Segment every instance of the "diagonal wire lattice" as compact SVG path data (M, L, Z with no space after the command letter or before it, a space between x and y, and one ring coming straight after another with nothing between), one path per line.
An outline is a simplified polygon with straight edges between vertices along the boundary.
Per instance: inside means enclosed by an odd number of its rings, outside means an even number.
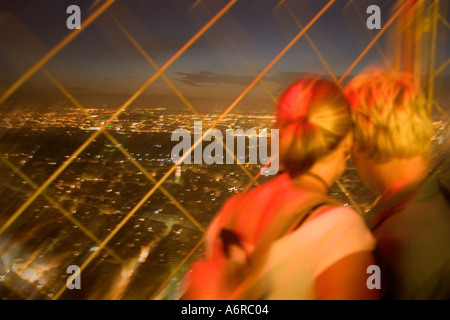
M214 122L209 129L214 128L243 98L270 69L298 40L304 33L326 10L335 0L331 0L311 21L307 26L294 37L291 41L253 81L235 100ZM190 155L196 146L200 144L203 139L205 134L202 134L202 137L195 142L191 147L188 152L184 153L182 157L178 160L154 186L141 200L127 215L111 234L105 239L99 248L100 249L109 242L112 238L132 216L162 184L173 172L176 169L177 165L182 163L184 159ZM89 264L96 255L96 251L80 266L80 272ZM63 286L59 292L53 297L56 299L60 297L67 287Z
M284 4L287 10L288 10L289 14L304 35L311 47L334 81L340 86L346 77L350 72L364 56L369 51L372 46L377 45L377 48L386 64L390 70L391 66L385 55L377 44L377 41L381 36L402 12L406 6L406 3L398 9L395 13L383 28L383 29L379 31L375 37L374 37L369 33L371 40L370 42L344 74L338 79L329 66L312 40L308 35L290 7L288 3L284 0L280 0L274 9L277 9ZM150 299L155 299L168 283L171 278L175 276L184 263L186 263L188 257L196 251L192 250L184 260L180 263L155 292ZM344 185L338 180L336 183L344 194L349 200L357 211L361 214L363 213L350 193L346 189ZM243 190L243 192L248 191L261 174L261 170L247 185ZM250 70L252 71L251 67L242 55L238 53L241 58ZM203 238L196 244L195 249L206 239ZM274 157L272 157L268 163L263 168L263 169L268 166ZM222 34L228 39L222 30Z
M155 73L93 134L43 183L39 186L10 162L1 155L0 160L30 185L35 191L21 206L0 228L0 235L4 233L38 197L42 196L74 224L80 227L85 234L97 243L99 249L91 254L82 264L80 272L84 270L103 249L107 250L113 257L122 262L121 258L112 250L108 248L108 243L153 194L158 190L171 200L174 205L201 231L205 230L174 196L162 186L164 182L193 150L204 139L204 133L191 147L158 181L141 165L128 152L106 129L109 125L159 77L163 79L180 99L194 114L199 115L194 107L167 77L164 73L168 68L224 15L225 15L238 0L231 0L219 11L162 66L158 67L151 57L116 18L111 16L119 28L134 46L155 69ZM114 144L118 146L118 150L130 160L135 167L140 170L153 186L129 212L125 217L107 237L101 241L94 236L82 223L74 218L51 197L44 192L47 188L101 133ZM254 79L211 125L210 130L219 124L250 91L259 82L272 100L276 102L275 96L264 83L262 78L285 54L300 38L304 36L327 71L337 84L341 85L349 74L373 46L376 46L387 66L391 67L389 61L377 43L380 38L399 16L406 7L406 2L398 8L374 37L369 33L371 41L340 78L335 75L307 32L336 0L331 0L303 27L286 1L280 0L273 10L284 6L300 30L297 34L261 72L257 73L222 28L218 28L253 75ZM43 67L46 63L76 37L81 31L75 30L52 49L5 92L0 98L0 105L35 73L40 70L80 111L89 116L87 110ZM203 240L201 238L151 297L155 298L168 282L198 249ZM85 30L90 25L113 4L114 0L106 0L83 23L81 30ZM245 174L249 177L250 181L244 189L244 193L257 181L261 173L252 176L244 166L240 165ZM338 185L351 202L355 209L361 212L359 206L342 184L338 181ZM450 64L449 59L433 72L431 80ZM64 284L53 298L58 300L67 288ZM442 113L449 117L434 100L433 105ZM440 15L439 19L448 29L449 23ZM197 0L190 9L191 10L200 4L201 0ZM354 1L349 1L347 5L354 4ZM227 152L232 152L225 147Z
M13 223L38 196L42 194L49 185L75 160L78 155L90 145L100 133L104 133L111 140L118 145L117 141L106 132L105 128L123 111L152 83L183 53L223 15L238 1L232 0L225 6L179 50L146 82L127 100L111 118L106 121L99 131L95 133L90 137L69 157L65 163L61 166L39 187L36 186L36 190L18 210L4 223L0 229L0 235ZM1 97L0 101L3 102L22 84L28 79L76 36L81 31L74 31L48 53L26 73L7 90L5 94ZM99 246L102 250L109 241L144 203L146 200L140 201L136 207L126 216L116 228ZM159 186L157 187L174 202L177 207L203 232L203 227L180 205L178 201L163 188ZM91 23L112 4L113 1L108 1L95 11L84 23L82 27L86 27ZM48 72L44 71L47 76L73 103L82 110L84 109ZM133 163L154 183L154 180L148 172L136 162ZM81 269L87 266L97 254L94 252L82 266ZM119 150L132 159L125 149L119 146ZM64 292L65 286L63 286L63 290L59 291L55 298L57 298Z
M375 45L385 64L388 69L392 69L392 66L386 55L378 44L377 41L388 28L404 10L407 4L406 1L391 17L384 27L379 31L375 37L368 31L371 41L355 60L354 62L340 78L338 79L329 66L312 40L305 31L304 35L310 45L334 81L340 86L350 72L371 48ZM196 251L192 250L188 255L174 270L161 285L152 296L151 298L156 298L168 283L170 279L176 275L179 270L186 262L188 257ZM362 215L362 212L358 205L349 192L346 190L344 185L338 180L336 183L345 195L350 201L355 209ZM278 9L281 5L285 5L290 15L300 29L304 28L303 27L285 0L280 0L276 7L273 9ZM244 192L248 191L253 184L260 176L261 172L259 172L242 191ZM434 72L433 78L443 70L448 65L450 58L445 63ZM242 54L238 52L239 55L246 65L252 71L251 67L242 55ZM434 105L447 117L449 116L433 101ZM195 245L194 250L206 239L203 238ZM263 168L267 167L273 159L273 156L268 163ZM434 152L441 151L445 146L441 147ZM365 22L360 14L359 15L360 20L364 23ZM349 1L348 5L351 4L355 5L354 1ZM379 196L372 205L373 207L379 199ZM229 40L226 34L221 30L222 34ZM236 50L235 46L231 43L234 49Z
M237 0L232 0L220 11L201 29L181 48L151 77L102 125L100 129L93 134L68 158L66 162L57 169L28 199L5 223L0 229L0 235L6 230L37 197L69 166L90 144L93 141L111 124L113 120L117 118L133 101L137 99L148 86L152 83L180 56L204 33L224 14L225 14ZM34 74L43 64L42 62L38 62L35 67L32 68ZM12 88L17 88L14 84ZM30 74L28 71L26 75ZM11 88L7 91L10 92ZM55 50L51 50L52 53Z

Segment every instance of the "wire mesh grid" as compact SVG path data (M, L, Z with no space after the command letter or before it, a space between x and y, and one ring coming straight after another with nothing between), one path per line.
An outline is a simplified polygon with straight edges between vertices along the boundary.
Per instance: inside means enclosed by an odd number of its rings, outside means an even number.
M180 280L192 260L200 255L204 232L213 215L231 193L223 193L220 188L232 186L229 191L242 193L268 178L260 175L260 165L240 164L227 173L215 166L191 165L170 162L161 142L152 139L137 127L142 126L142 119L149 116L166 121L177 121L177 115L160 115L156 110L136 111L131 107L158 81L164 83L183 106L188 121L201 121L209 129L236 123L242 118L232 111L258 88L274 106L278 95L267 83L271 71L285 56L308 46L314 65L341 86L358 66L363 63L369 52L377 54L387 69L406 68L408 61L400 61L384 51L378 42L394 29L398 40L407 32L400 29L407 23L397 23L411 12L416 14L412 19L418 26L412 43L420 54L410 60L415 63L428 61L428 70L423 85L441 120L436 122L438 129L434 138L439 145L434 152L440 154L447 149L444 144L448 118L446 112L434 98L434 80L447 68L450 58L436 65L435 57L448 33L449 23L438 9L439 1L394 1L390 3L389 14L381 29L372 32L365 27L365 3L330 1L322 1L316 11L309 8L310 2L268 1L263 4L281 29L296 27L282 47L268 51L274 53L270 59L254 62L255 57L246 56L230 30L229 20L235 26L240 9L238 1L190 1L186 11L186 2L181 7L198 28L191 35L179 37L185 42L155 59L142 37L132 33L140 19L126 2L107 0L91 2L80 29L73 30L31 65L18 79L7 86L0 98L0 104L14 114L15 106L11 101L31 79L40 76L51 84L71 104L71 112L87 121L89 127L83 126L82 133L65 130L65 138L73 140L65 150L55 150L59 157L64 153L64 160L52 161L45 157L46 167L42 170L33 158L40 146L25 154L3 143L0 155L4 180L2 193L11 193L4 197L0 228L1 246L1 293L8 297L28 299L90 298L111 299L145 299L178 298ZM138 85L119 107L97 114L95 108L84 106L58 78L58 68L49 63L62 52L77 46L77 39L94 27L103 31L103 36L113 42L122 37L115 48L119 52L125 47L134 49L152 70L145 70L146 80ZM176 62L188 53L195 54L199 43L219 51L231 50L249 75L243 79L245 83L221 111L214 114L201 112L167 74L171 67L183 69ZM367 40L350 64L336 73L336 62L328 63L330 52L319 48L310 32L323 19L330 19L329 10L339 5L340 20L355 14ZM350 167L332 190L332 195L342 198L362 214L377 197L365 188L355 199L353 192L364 187L354 183L357 177ZM68 290L66 267L77 264L83 280L83 291ZM21 125L12 119L6 129L2 131L2 140L33 139L36 134L32 132L18 138L18 133L8 133ZM128 146L141 139L152 144L154 151L142 155ZM2 24L11 24L13 29L23 25L23 21L9 17ZM122 127L127 110L132 109L126 116L132 118L128 133ZM254 116L266 126L272 126L272 117ZM49 126L46 121L26 118L27 122L35 120L34 128ZM191 145L187 157L204 138L204 134ZM90 163L105 168L101 171L88 169ZM107 145L109 154L105 156L98 150ZM224 150L236 160L232 150L223 144ZM188 81L195 75L179 72ZM57 115L50 114L53 123L58 122ZM244 126L248 124L248 116L242 116ZM397 50L394 54L412 49L404 45L403 51ZM28 30L32 39L38 38L32 31ZM180 182L180 173L185 177L184 184ZM6 46L1 53L8 57ZM194 193L189 198L183 195L188 192ZM298 46L300 39L304 40L303 47ZM220 24L227 17L228 24ZM425 40L430 42L424 49ZM152 161L141 161L146 157Z

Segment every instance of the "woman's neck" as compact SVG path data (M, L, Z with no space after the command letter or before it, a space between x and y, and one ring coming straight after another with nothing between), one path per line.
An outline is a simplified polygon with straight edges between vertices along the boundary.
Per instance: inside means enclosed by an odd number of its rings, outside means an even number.
M295 177L291 177L290 180L294 187L308 191L311 191L325 194L329 194L329 186L325 179L318 174L312 171L308 171Z

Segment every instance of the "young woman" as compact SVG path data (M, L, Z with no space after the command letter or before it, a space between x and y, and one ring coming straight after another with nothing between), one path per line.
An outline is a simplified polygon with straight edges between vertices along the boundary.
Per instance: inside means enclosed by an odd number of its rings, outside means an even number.
M279 145L280 164L283 170L276 178L244 194L238 195L227 201L208 229L206 236L206 258L217 266L194 270L190 277L191 285L184 299L224 299L238 297L228 294L226 277L220 284L212 279L220 275L210 274L223 272L221 266L230 256L228 240L245 253L240 262L250 259L256 246L261 251L260 241L267 236L267 229L280 221L275 219L284 213L302 209L299 204L314 196L327 197L330 187L344 172L352 143L352 128L348 103L339 87L332 82L312 77L296 81L282 96L277 107L277 124L280 136ZM377 289L369 290L367 284L369 266L373 264L372 251L376 244L360 215L347 206L326 204L314 209L300 225L296 225L291 232L267 244L263 266L251 270L263 291L249 297L260 299L377 299Z

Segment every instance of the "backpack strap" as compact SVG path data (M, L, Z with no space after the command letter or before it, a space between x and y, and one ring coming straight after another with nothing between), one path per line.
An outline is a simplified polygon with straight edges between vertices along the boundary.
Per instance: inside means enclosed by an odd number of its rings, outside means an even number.
M251 259L253 261L257 261L259 256L265 252L273 242L292 232L301 226L312 213L320 207L324 205L334 205L341 206L341 203L329 197L319 193L308 192L301 196L293 199L282 206L277 214L273 219L267 229L263 233L255 246Z
M271 244L275 241L292 232L305 222L308 217L316 210L323 205L343 205L338 201L330 198L322 194L309 192L286 203L279 211L267 229L263 232L252 253L249 260L252 268L252 273L234 290L228 298L232 300L240 299L243 297L246 299L263 299L265 294L269 291L267 282L260 279L259 271L263 266Z

